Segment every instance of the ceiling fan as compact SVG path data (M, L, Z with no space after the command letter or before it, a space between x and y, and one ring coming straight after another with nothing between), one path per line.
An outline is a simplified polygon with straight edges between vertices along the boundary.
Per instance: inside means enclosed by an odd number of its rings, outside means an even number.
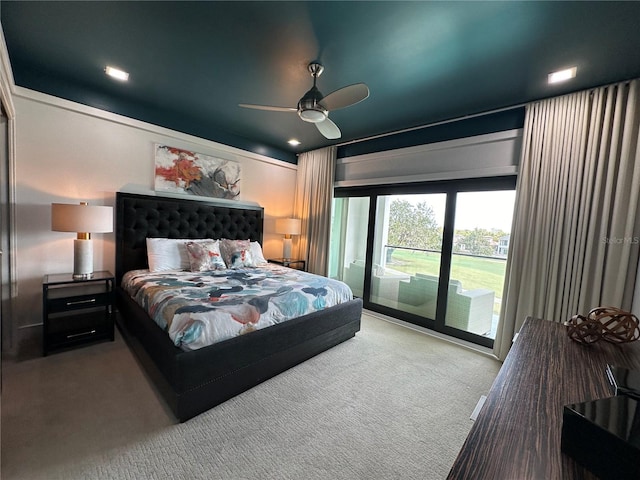
M321 134L328 139L337 139L341 137L341 131L334 122L328 118L329 112L335 110L353 105L369 97L369 90L366 84L360 83L347 86L334 91L326 96L323 96L316 86L317 79L322 73L324 68L320 63L312 62L307 67L313 78L313 86L299 101L296 107L284 107L243 104L239 104L240 107L272 111L297 112L300 118L306 122L314 123Z

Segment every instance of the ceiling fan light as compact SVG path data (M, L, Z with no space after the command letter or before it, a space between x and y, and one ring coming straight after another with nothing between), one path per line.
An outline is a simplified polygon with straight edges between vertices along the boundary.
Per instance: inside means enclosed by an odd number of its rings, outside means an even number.
M326 113L322 110L310 109L300 110L299 114L300 118L304 121L312 123L318 123L324 121L327 117Z

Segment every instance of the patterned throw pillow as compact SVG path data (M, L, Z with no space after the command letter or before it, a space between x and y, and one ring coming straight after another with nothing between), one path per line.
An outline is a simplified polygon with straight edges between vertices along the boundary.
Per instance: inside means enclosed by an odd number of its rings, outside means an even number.
M236 240L222 239L220 246L224 262L229 269L233 269L251 267L256 267L250 249L250 240Z
M220 270L227 269L221 255L220 248L220 242L216 239L215 241L205 242L190 242L185 244L189 259L191 272L198 272L214 270Z

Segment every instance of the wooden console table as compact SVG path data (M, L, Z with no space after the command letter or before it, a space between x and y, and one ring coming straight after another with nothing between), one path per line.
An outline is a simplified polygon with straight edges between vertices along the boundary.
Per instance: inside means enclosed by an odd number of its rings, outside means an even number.
M562 414L564 405L612 396L613 391L605 372L606 364L629 368L640 369L640 341L621 345L600 341L590 346L581 345L569 339L562 324L533 318L527 318L491 388L486 400L447 478L452 479L496 480L517 479L588 479L597 478L561 451Z

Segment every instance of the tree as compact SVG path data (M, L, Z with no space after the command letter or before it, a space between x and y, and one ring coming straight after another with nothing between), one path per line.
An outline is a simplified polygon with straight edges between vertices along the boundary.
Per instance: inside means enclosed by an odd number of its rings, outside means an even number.
M391 245L412 248L432 250L440 250L441 246L441 230L437 223L432 207L425 202L421 202L415 205L406 200L394 199L390 206L390 212L388 236L388 243Z
M461 242L465 247L465 251L475 255L483 255L490 256L494 254L494 247L492 244L493 233L484 229L480 229L476 227L474 230L468 230L459 232L455 232L461 237Z

